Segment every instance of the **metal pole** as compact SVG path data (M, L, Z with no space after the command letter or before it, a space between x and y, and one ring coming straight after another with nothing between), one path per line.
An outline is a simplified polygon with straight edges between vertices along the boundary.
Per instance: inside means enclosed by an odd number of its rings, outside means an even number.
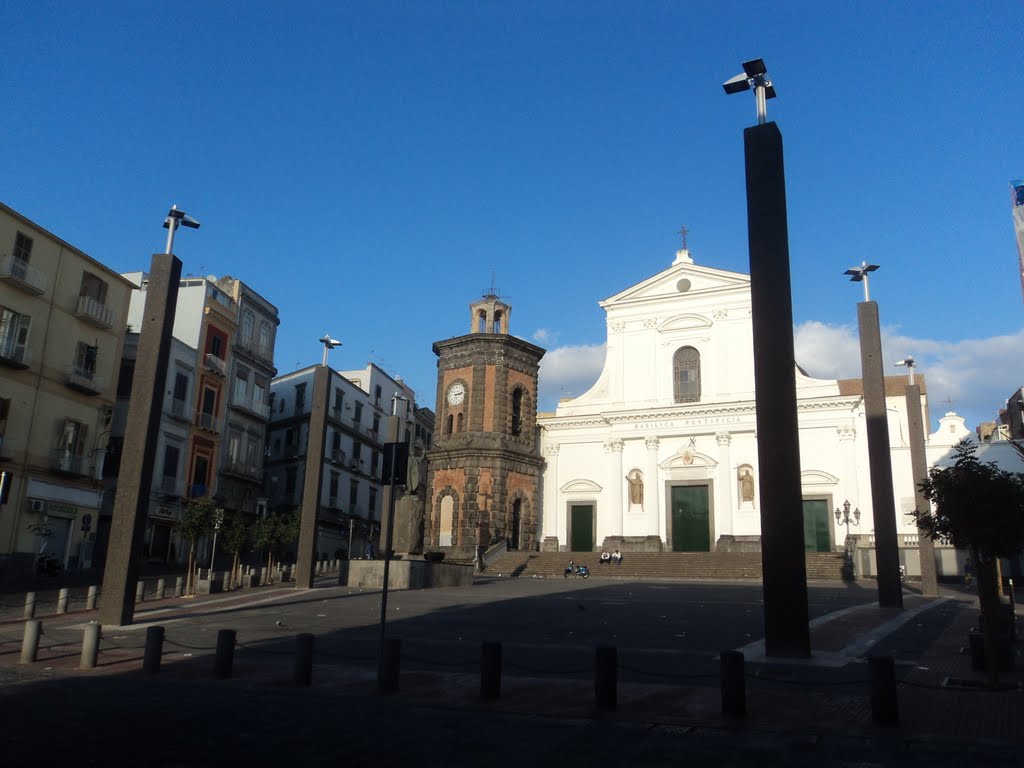
M168 228L168 236L166 245L165 254L170 255L173 253L173 244L178 222L174 217L168 216L167 220Z
M758 124L763 125L766 121L767 117L766 108L766 88L764 84L754 86L758 123Z

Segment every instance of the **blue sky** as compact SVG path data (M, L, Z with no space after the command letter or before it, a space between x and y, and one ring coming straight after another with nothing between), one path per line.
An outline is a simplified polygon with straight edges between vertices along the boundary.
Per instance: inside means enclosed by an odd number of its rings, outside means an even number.
M469 331L468 304L495 283L513 306L512 332L548 347L540 407L551 408L559 394L583 394L600 369L605 328L598 302L670 265L684 223L698 264L747 272L742 130L755 119L752 96L724 96L720 85L748 58L765 57L780 96L768 106L785 137L797 360L813 375L857 376L856 307L862 291L841 273L864 259L882 265L872 280L890 360L914 354L930 384L933 424L949 396L971 425L990 418L1021 383L1022 306L1007 182L1024 174L1020 135L1024 112L1018 74L1024 6L1021 2L486 2L271 3L39 2L0 0L3 112L0 200L120 272L144 269L166 239L160 223L172 202L203 222L201 231L181 231L175 246L186 273L239 276L280 308L277 365L282 372L320 361L324 331L346 343L330 357L338 368L358 368L371 360L410 382L422 404L433 406L436 369L430 343Z

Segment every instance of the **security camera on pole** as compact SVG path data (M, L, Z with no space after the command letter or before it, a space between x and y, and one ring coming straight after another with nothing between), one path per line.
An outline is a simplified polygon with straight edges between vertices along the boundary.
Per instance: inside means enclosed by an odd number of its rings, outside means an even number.
M182 264L172 253L175 232L180 225L197 230L200 223L172 205L163 225L169 230L165 253L153 255L150 269L123 448L124 455L138 457L132 472L122 465L114 507L104 572L99 620L101 624L119 626L131 624L134 616L136 582L141 568L140 562L148 506L152 485L152 467L156 464L157 450L171 342Z
M766 655L781 657L809 657L810 639L802 507L788 232L782 138L776 123L767 121L766 101L776 95L762 59L744 62L742 73L723 84L726 94L754 90L758 125L744 129L748 231L754 358L756 421L758 441L761 535Z
M925 426L921 399L922 395L920 386L915 383L914 371L916 366L914 358L909 355L902 360L896 362L895 366L904 366L908 368L909 378L905 393L907 411L912 475L914 488L915 508L919 510L929 509L929 503L919 485L928 478L927 460L925 452ZM934 597L938 596L937 585L937 573L933 539L919 529L918 534L918 547L922 585L922 595L926 597Z
M877 567L877 583L879 606L903 608L903 603L893 490L892 463L887 419L878 304L870 300L869 273L878 270L879 266L863 262L860 266L845 270L853 282L864 282L864 301L858 304L858 323L862 363L862 380L865 414Z

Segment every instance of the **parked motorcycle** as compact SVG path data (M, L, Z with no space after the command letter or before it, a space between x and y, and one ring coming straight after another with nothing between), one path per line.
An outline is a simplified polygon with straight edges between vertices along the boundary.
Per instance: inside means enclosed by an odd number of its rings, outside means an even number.
M577 566L571 560L570 563L566 568L563 574L563 578L567 578L572 575L586 579L589 578L590 573L588 567L585 565L581 564Z

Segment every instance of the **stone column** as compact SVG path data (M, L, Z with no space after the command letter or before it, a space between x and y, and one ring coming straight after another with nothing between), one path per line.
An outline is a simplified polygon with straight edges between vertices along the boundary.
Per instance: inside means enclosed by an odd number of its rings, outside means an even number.
M609 500L608 525L607 536L621 537L623 532L623 501L624 485L623 462L623 439L613 439L606 442L604 446L607 457L607 471Z
M317 366L314 372L311 399L310 421L307 436L306 461L302 495L300 528L295 573L296 588L308 589L313 586L316 563L318 559L317 544L318 521L324 473L324 457L327 435L327 415L329 408L331 369L325 366Z
M928 476L925 448L925 430L922 416L921 393L919 384L909 384L906 389L905 395L908 413L908 430L910 437L910 448L916 509L923 510L929 509L928 502L919 486ZM922 582L922 594L926 597L937 597L937 575L933 540L919 528L918 537Z
M644 504L647 514L647 535L661 538L660 529L661 493L658 480L658 450L661 440L657 437L649 437L644 440L647 453L647 463L644 481Z
M736 484L736 479L731 459L731 434L727 432L720 432L715 435L719 451L718 481L716 490L714 495L716 512L721 509L724 513L724 517L716 514L716 521L715 530L718 535L732 535L734 531L734 518L736 511L736 507L733 501Z

